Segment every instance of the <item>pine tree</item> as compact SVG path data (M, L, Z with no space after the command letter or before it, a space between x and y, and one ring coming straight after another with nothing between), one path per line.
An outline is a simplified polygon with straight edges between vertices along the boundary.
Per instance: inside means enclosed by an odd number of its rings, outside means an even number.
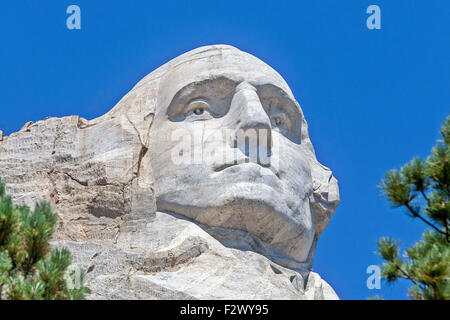
M71 253L66 249L51 249L49 243L57 219L49 204L45 202L37 203L33 211L25 206L17 206L13 204L11 197L5 194L5 184L0 181L0 300L5 299L11 300L70 299L77 300L85 298L85 294L89 292L88 288L83 286L84 272L77 274L73 271L68 275L68 268L71 263Z
M405 255L399 256L399 243L388 237L383 237L377 242L378 252L384 260L382 268L382 276L388 282L394 282L401 278L409 280L412 284L408 293L411 298L423 300L450 300L450 236L449 232L450 212L450 162L450 116L448 116L441 129L442 139L432 150L432 154L425 160L418 158L414 159L399 170L392 170L387 173L381 183L380 187L394 207L404 207L408 215L425 223L428 228L423 234L422 239L406 250Z

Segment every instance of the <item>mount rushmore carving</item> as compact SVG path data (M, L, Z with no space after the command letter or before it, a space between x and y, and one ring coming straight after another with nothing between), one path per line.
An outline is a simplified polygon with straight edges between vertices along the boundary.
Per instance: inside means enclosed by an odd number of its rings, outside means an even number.
M7 191L17 202L30 205L41 199L49 200L60 218L53 245L69 247L74 257L74 267L88 270L86 285L92 289L91 299L337 299L333 289L311 270L318 237L325 229L339 202L338 185L330 170L317 161L302 110L283 78L264 62L231 46L215 45L195 49L168 62L145 77L108 113L96 119L86 120L78 116L50 118L34 123L27 123L20 131L9 136L0 135L0 178L7 182Z

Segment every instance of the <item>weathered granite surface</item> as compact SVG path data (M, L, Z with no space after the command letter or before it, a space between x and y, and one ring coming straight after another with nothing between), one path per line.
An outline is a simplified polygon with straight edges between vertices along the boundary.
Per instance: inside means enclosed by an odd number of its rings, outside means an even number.
M0 130L0 178L7 182L7 191L17 202L32 206L35 201L45 199L51 202L59 217L54 246L68 246L74 255L74 265L88 270L87 281L93 299L336 299L337 295L329 285L311 270L317 240L327 225L339 202L338 185L330 170L318 162L308 135L307 125L301 109L283 78L262 61L233 47L217 45L195 49L172 60L145 77L109 112L100 118L89 120L76 116L46 119L35 123L29 122L18 132L5 137ZM269 160L265 163L246 148L239 134L249 135L253 132L267 140ZM218 157L206 162L205 154L195 161L195 147L214 151L215 156L234 152L236 163L230 163ZM179 157L194 155L194 161L176 163L174 149ZM209 133L228 129L225 142ZM183 143L173 137L180 133L193 139Z

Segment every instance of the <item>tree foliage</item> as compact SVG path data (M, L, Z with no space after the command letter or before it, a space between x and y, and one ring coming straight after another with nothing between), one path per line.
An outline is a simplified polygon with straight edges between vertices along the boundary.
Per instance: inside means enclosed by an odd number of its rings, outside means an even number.
M22 300L57 299L84 299L89 288L83 286L84 272L67 272L71 262L71 253L66 249L51 249L49 243L57 219L49 204L45 202L36 203L33 212L27 206L15 206L11 198L5 194L5 184L0 181L0 299Z
M395 169L387 172L380 186L382 190L394 207L404 207L408 215L425 223L430 228L424 232L421 240L406 250L404 254L400 255L399 243L388 237L381 238L378 242L378 252L384 260L382 271L383 278L389 282L393 282L401 278L411 281L412 285L409 290L409 296L414 299L429 300L441 299L450 300L450 236L449 232L450 212L450 162L450 116L448 116L441 129L443 139L432 149L432 153L426 160L415 158L400 169Z

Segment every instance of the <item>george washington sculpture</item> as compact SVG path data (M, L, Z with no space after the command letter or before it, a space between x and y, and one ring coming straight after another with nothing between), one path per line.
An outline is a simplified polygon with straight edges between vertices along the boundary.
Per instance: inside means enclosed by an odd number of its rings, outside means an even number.
M50 201L61 219L54 242L54 246L68 246L73 253L76 266L94 270L87 275L93 290L92 298L248 298L337 299L333 290L316 274L311 271L318 237L326 227L339 202L337 182L330 170L317 161L308 133L308 128L303 112L284 79L264 62L231 46L215 45L195 49L168 62L145 77L109 112L102 117L89 121L79 117L51 118L26 125L20 131L0 140L0 177L6 180L10 194L18 201L31 204L36 200L44 198ZM28 171L19 174L17 158Z

